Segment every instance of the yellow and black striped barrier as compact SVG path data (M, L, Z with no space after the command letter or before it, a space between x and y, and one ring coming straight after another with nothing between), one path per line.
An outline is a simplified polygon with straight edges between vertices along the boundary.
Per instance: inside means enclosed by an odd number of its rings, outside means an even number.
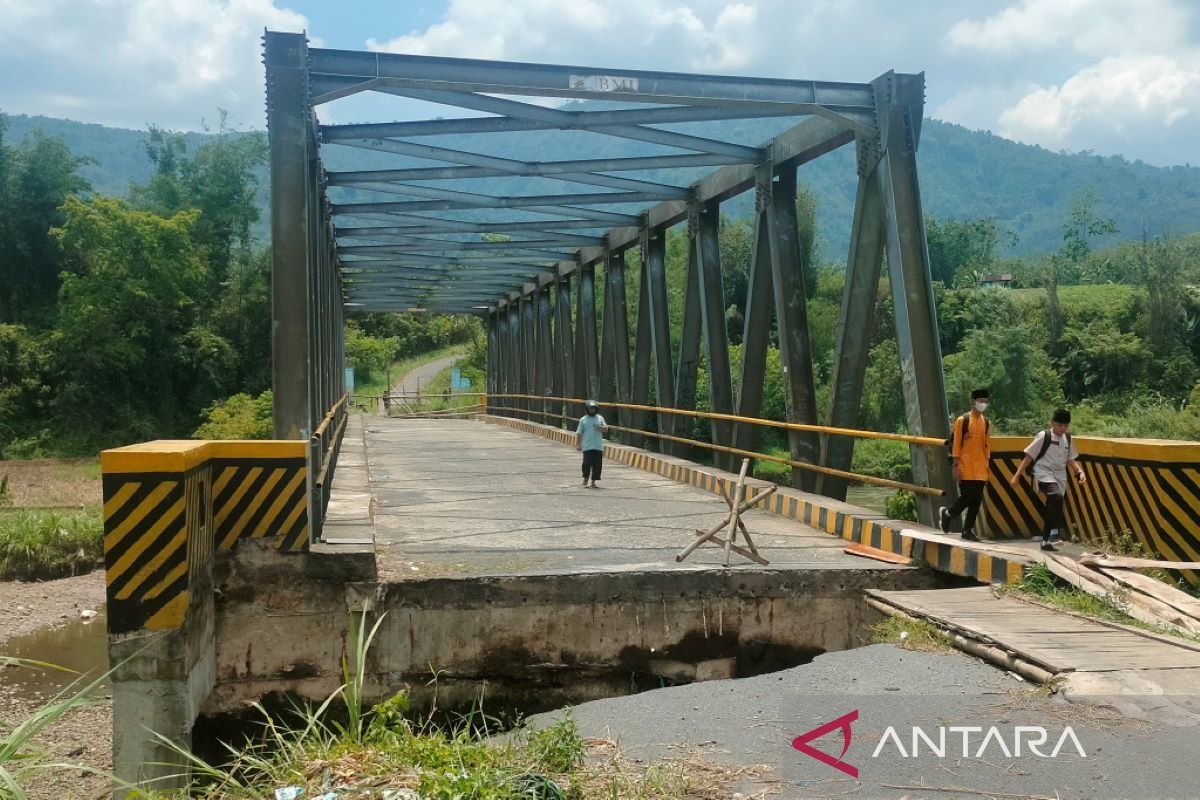
M1087 480L1083 487L1073 483L1068 491L1066 509L1069 527L1088 545L1103 546L1126 533L1139 543L1147 556L1176 561L1200 561L1200 444L1159 440L1103 439L1080 437L1074 439ZM1009 482L1024 456L1023 450L1031 439L1018 437L992 437L992 460L990 481L985 506L986 530L990 538L1013 538L1029 536L1041 530L1045 509L1044 499L1036 493L1028 479L1015 489ZM1200 579L1194 571L1184 571L1183 576L1194 584Z
M181 627L188 607L190 578L206 567L217 549L231 549L240 539L272 537L281 551L297 552L307 549L309 537L306 443L301 441L158 441L105 451L101 454L108 623L111 634L141 629L164 630Z

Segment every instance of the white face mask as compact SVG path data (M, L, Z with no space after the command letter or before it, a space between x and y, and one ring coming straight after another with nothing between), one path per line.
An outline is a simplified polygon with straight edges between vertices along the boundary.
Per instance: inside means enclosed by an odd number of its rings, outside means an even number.
M986 411L989 405L989 403L985 401L976 401L974 404L975 409L979 412L982 413Z

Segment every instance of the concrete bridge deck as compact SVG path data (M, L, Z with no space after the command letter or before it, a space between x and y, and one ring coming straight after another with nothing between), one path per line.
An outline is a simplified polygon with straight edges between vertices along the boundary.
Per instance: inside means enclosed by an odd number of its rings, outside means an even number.
M568 572L693 571L723 568L723 550L705 544L680 564L674 556L694 539L697 527L706 529L727 515L726 503L712 493L608 460L598 490L582 488L578 454L559 443L498 426L467 420L404 420L373 417L366 421L365 437L380 579L459 575L526 575ZM753 510L744 518L757 545L774 570L811 570L864 567L896 569L842 553L845 542L797 521ZM731 566L760 568L734 553Z

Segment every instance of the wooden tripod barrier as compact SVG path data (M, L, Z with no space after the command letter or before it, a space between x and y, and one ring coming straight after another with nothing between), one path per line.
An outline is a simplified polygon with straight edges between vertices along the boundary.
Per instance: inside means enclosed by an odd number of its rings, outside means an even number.
M749 465L749 458L743 460L732 498L723 490L722 496L729 508L729 513L726 519L706 531L696 529L697 539L676 556L676 561L680 563L705 542L712 542L724 548L724 566L730 566L730 553L735 553L766 567L770 562L759 554L741 517L744 512L757 505L779 488L773 484L745 499L745 480ZM734 543L739 530L743 535L747 548L743 548ZM728 526L729 536L724 539L717 534Z

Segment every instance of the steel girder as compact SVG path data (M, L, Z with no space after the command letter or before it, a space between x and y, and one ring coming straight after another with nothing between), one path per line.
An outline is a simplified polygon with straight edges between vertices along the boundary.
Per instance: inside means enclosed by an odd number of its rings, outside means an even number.
M325 362L341 345L321 331L336 317L327 306L331 287L342 311L391 310L478 314L489 318L489 388L529 393L612 394L618 399L646 402L653 379L659 405L692 407L701 352L709 375L711 408L753 416L760 413L768 343L777 330L786 377L788 419L817 422L801 265L798 259L793 201L795 167L853 141L857 146L860 178L828 421L836 426L855 427L883 252L888 254L909 432L940 437L948 424L915 161L923 104L923 76L888 73L870 84L781 80L490 62L306 48L302 37L268 34L269 124L271 129L277 362L295 369ZM738 391L733 393L725 332L719 237L720 203L758 185L759 202ZM315 107L366 90L490 115L361 125L317 125ZM594 147L545 148L557 158L514 157L512 141L486 135L517 133L538 137L612 137L639 142L635 156L587 157ZM687 219L690 243L681 331L671 331L664 265L666 229ZM753 145L714 134L706 121L795 117L799 123L769 141ZM849 440L830 437L819 454L816 437L791 432L791 458L845 469L852 461ZM308 387L305 414L277 365L277 405L293 418L310 417L333 385L324 375ZM625 251L642 245L636 346L630 354L625 289ZM336 145L376 151L381 161L377 168L325 173L320 152ZM914 480L950 487L944 463L914 447ZM753 428L712 424L713 441L753 450ZM617 101L631 107L580 110L546 107L535 98ZM604 317L596 320L594 267L604 263ZM841 496L845 484L826 477L817 489ZM661 414L658 430L675 431L677 417ZM643 427L644 413L619 417L633 428ZM811 486L810 472L793 472L796 483ZM286 283L308 275L306 292ZM319 321L294 337L301 319ZM287 72L277 56L287 40ZM930 522L932 508L923 502L920 516ZM294 342L304 342L306 357L299 360ZM697 180L695 170L716 168ZM283 312L290 302L303 311Z
M306 48L307 113L329 101L366 91L395 95L492 116L453 119L318 126L321 147L348 146L381 152L380 158L401 157L406 163L372 169L324 173L323 186L353 188L357 196L329 203L339 257L368 252L391 255L400 263L431 263L428 257L455 252L502 251L515 256L537 254L573 270L588 248L622 250L605 226L643 227L650 205L687 202L706 191L680 171L706 167L749 168L773 160L775 141L752 147L694 127L712 121L775 117L816 118L825 123L819 138L824 141L873 130L875 115L874 87L864 83L820 82L493 62ZM630 157L546 159L513 158L489 149L480 134L547 131L635 140L656 151ZM562 192L500 193L478 190L478 182L497 179L557 180L565 188ZM547 107L532 101L538 97L625 102L638 107L573 110ZM506 248L496 241L467 242L453 234L512 234L529 233ZM394 223L375 226L347 224L353 218ZM563 231L592 228L586 236L569 237ZM522 292L522 281L515 279L510 291Z

